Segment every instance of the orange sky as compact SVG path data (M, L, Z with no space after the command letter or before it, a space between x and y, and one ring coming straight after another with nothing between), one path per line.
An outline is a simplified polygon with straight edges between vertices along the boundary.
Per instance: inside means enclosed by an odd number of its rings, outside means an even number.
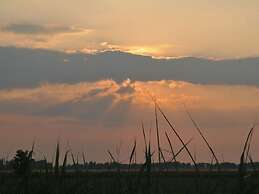
M144 122L147 129L154 128L154 108L147 90L157 97L159 103L186 141L190 138L194 137L191 148L193 152L196 151L200 161L208 161L210 156L184 111L184 104L186 105L209 139L214 146L218 154L226 160L237 161L245 135L253 123L258 121L259 100L259 89L253 86L201 85L167 80L142 82L126 80L121 84L111 80L105 80L96 82L84 82L76 84L47 84L33 88L0 90L0 99L1 114L0 121L2 130L0 139L2 143L1 150L2 155L19 147L29 147L35 137L38 151L37 157L41 157L40 152L46 152L50 158L54 150L55 142L60 139L65 150L67 146L67 140L76 152L86 151L91 159L106 160L105 150L108 148L112 150L122 143L122 149L121 160L126 160L133 140L137 138L139 146L143 145L140 128L140 121ZM164 135L164 131L170 132L176 148L181 146L160 115L159 117L162 142L164 149L168 148ZM138 147L139 159L141 159L143 147ZM259 145L255 140L253 144L254 152Z
M195 68L186 67L196 72L188 72L188 76L182 75L177 80L186 80L205 84L196 84L185 81L165 80L166 70L160 72L159 79L163 77L161 81L151 81L147 79L154 77L154 70L152 75L145 77L145 69L150 61L156 69L156 64L167 64L167 67L178 62L165 60L158 62L150 58L140 58L143 62L141 72L131 71L128 75L139 77L144 81L126 80L118 82L112 80L114 75L120 78L120 74L128 76L126 71L130 66L128 62L141 57L118 52L116 56L108 53L109 63L113 62L113 56L128 57L126 70L117 64L113 64L113 72L104 76L102 71L94 69L82 53L103 53L100 51L121 51L160 58L194 56L194 58L186 58L180 64L184 65L186 61L200 63L205 58L219 59L232 58L258 57L259 51L259 1L229 0L210 1L206 0L122 0L75 0L71 1L51 0L1 0L0 13L0 48L15 47L29 48L33 50L0 50L4 55L0 68L4 71L0 85L0 157L4 157L18 148L30 147L32 140L36 139L37 157L42 158L41 152L46 153L51 159L56 142L59 138L65 150L69 141L75 153L85 150L91 159L100 161L107 160L105 149L115 150L116 146L122 144L121 161L125 162L134 138L137 138L139 158L143 151L140 124L143 120L147 129L154 128L154 108L148 92L155 96L162 108L173 122L185 140L194 137L191 148L192 152L197 152L198 161L210 161L210 156L184 111L184 104L189 109L218 153L221 160L237 161L239 156L244 138L252 124L258 122L259 100L259 90L256 76L257 58L248 61L251 69L246 70L243 65L247 61L230 61L226 69L224 65L228 60L218 63L220 70L216 73L223 72L225 81L218 76L212 78L204 72L204 76L199 76ZM80 71L85 68L92 68L94 81L86 82ZM215 60L205 61L201 68L211 66L206 70L214 75ZM33 52L36 48L77 53L71 56L61 52ZM228 80L227 74L232 72L235 65L240 65L238 75ZM161 134L170 130L160 116L161 126ZM252 152L258 151L259 142L254 140ZM165 138L162 134L162 147L167 148ZM30 62L39 59L37 68ZM77 63L77 69L73 72L73 63ZM179 143L174 139L176 147L181 147ZM91 55L91 60L95 62L95 55ZM179 72L185 72L185 66ZM211 85L215 82L223 85ZM99 67L106 64L105 60ZM40 58L44 55L50 58ZM66 57L75 59L70 61ZM46 65L46 69L39 65Z
M29 0L25 1L15 0L2 0L0 10L0 45L12 45L26 47L46 48L62 50L78 50L91 51L113 49L118 49L134 53L150 55L158 57L199 56L218 58L231 58L253 56L258 56L259 48L259 40L258 36L259 30L257 26L259 19L258 1L254 0L249 1L235 0L224 1L186 0L179 1L173 0L164 0L160 1L154 0L144 0L140 1L134 0L129 1L109 0L98 0L94 1L84 0L65 1L57 0L47 0L41 1Z

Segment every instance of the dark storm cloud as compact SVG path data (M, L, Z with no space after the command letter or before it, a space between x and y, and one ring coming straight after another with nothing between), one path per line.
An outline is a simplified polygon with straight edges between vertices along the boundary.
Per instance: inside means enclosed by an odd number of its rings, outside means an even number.
M112 79L119 82L127 79L143 81L158 80L176 80L202 84L228 84L259 85L259 58L252 58L225 60L217 61L213 60L190 57L175 59L156 59L149 57L114 51L101 52L96 54L91 54L77 53L69 54L62 52L35 49L15 48L0 47L0 88L23 87L27 87L36 86L42 82L57 83L75 83L87 81L94 81L106 79ZM69 63L64 62L65 58Z

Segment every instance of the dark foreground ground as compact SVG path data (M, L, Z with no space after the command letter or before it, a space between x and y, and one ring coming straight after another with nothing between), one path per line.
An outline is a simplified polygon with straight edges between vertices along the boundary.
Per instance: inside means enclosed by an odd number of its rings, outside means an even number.
M81 172L67 173L64 175L59 175L40 173L35 173L29 176L19 176L12 173L0 173L0 194L82 194L139 194L143 193L152 194L165 194L169 193L176 194L228 194L249 193L254 194L259 193L259 172L252 172L243 177L238 172L201 172L198 174L195 172L187 171L185 172L153 172L149 173L145 172L141 173L130 172Z

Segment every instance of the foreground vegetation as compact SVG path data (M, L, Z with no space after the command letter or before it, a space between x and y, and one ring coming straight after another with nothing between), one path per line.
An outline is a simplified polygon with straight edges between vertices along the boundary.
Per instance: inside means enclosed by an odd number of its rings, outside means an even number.
M235 194L240 193L239 177L238 173L232 172L223 172L219 173L211 172L203 172L199 175L193 172L171 172L143 174L135 173L122 172L119 174L116 172L104 172L100 173L93 172L83 173L69 173L65 175L56 176L52 174L43 174L35 173L31 176L27 178L12 174L1 174L0 183L0 194L16 194L20 193L37 194L54 194L58 193L63 194L81 194L85 193L94 194L135 194L139 193L156 194L162 193L197 194L195 193L206 194L210 193L219 194ZM242 193L259 193L258 183L259 181L258 174L254 174L251 176L246 178L245 183L245 187Z
M34 147L34 143L30 151L18 150L13 160L9 161L3 161L3 168L0 174L0 194L80 194L82 193L91 194L162 194L172 193L179 194L252 194L259 193L259 171L257 170L258 164L254 162L250 153L250 148L255 126L250 129L244 143L243 149L241 152L239 164L220 163L212 147L201 130L188 111L186 112L205 145L211 153L212 159L210 163L202 164L198 163L188 147L192 140L185 142L182 138L156 102L154 99L155 108L156 140L157 138L156 152L158 157L155 163L153 147L151 145L150 138L146 134L143 123L142 127L144 146L144 164L136 164L136 141L134 141L131 153L129 153L129 160L127 164L121 164L115 158L111 151L107 149L107 155L112 162L101 165L102 168L97 168L97 166L87 162L83 152L82 157L83 164L79 164L79 155L75 156L70 150L66 151L61 162L60 151L60 145L58 141L56 148L55 157L50 164L46 158L38 163L33 159ZM169 135L165 133L171 156L169 159L164 157L164 150L160 145L160 134L158 117L158 113L160 113L176 137L182 145L181 149L174 151ZM181 152L186 152L193 164L183 164L178 161L178 157ZM70 155L72 159L72 165L66 164Z

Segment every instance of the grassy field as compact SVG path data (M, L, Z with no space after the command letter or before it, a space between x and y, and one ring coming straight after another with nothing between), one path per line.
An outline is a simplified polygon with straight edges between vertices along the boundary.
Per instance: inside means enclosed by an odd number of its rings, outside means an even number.
M2 173L0 177L0 194L16 194L20 193L37 194L54 194L58 193L63 194L81 194L85 193L94 194L135 194L139 193L156 194L170 193L181 194L213 194L211 193L218 194L259 193L259 173L254 173L245 178L244 189L240 191L240 178L238 172L201 172L198 174L192 171L188 172L155 172L149 173L145 172L141 174L138 172L134 173L122 172L106 172L98 173L94 172L74 173L69 173L57 176L53 174L35 173L28 177L20 176L8 173Z
M53 162L49 163L46 158L43 162L43 167L40 172L38 168L33 168L34 161L33 157L34 149L34 142L30 151L18 150L14 158L11 162L14 170L3 172L0 171L0 194L100 194L184 194L254 194L259 193L259 178L258 163L254 162L250 153L250 148L255 126L252 127L245 138L244 145L240 155L240 161L234 170L225 170L218 159L216 154L198 125L193 119L189 111L187 114L195 127L205 145L211 153L212 159L208 164L214 167L211 169L203 169L197 161L189 149L188 146L191 141L185 142L182 138L156 102L155 103L155 113L156 133L157 145L151 146L150 136L146 134L143 122L142 127L144 146L144 160L143 164L136 164L136 141L134 141L129 157L128 163L123 165L119 162L110 150L107 150L107 155L111 162L106 165L112 167L110 171L106 167L99 172L97 168L89 170L84 154L82 154L82 159L83 163L79 164L79 156L74 154L69 150L66 151L61 162L60 151L60 145L58 141ZM181 149L175 150L167 133L165 133L170 151L171 155L169 159L164 157L163 150L160 145L160 138L158 118L157 113L160 113L182 145ZM189 157L192 162L187 169L169 169L169 165L179 162L177 157L181 152L185 152ZM71 156L73 164L68 164L68 156ZM154 158L154 147L156 147L157 159Z

